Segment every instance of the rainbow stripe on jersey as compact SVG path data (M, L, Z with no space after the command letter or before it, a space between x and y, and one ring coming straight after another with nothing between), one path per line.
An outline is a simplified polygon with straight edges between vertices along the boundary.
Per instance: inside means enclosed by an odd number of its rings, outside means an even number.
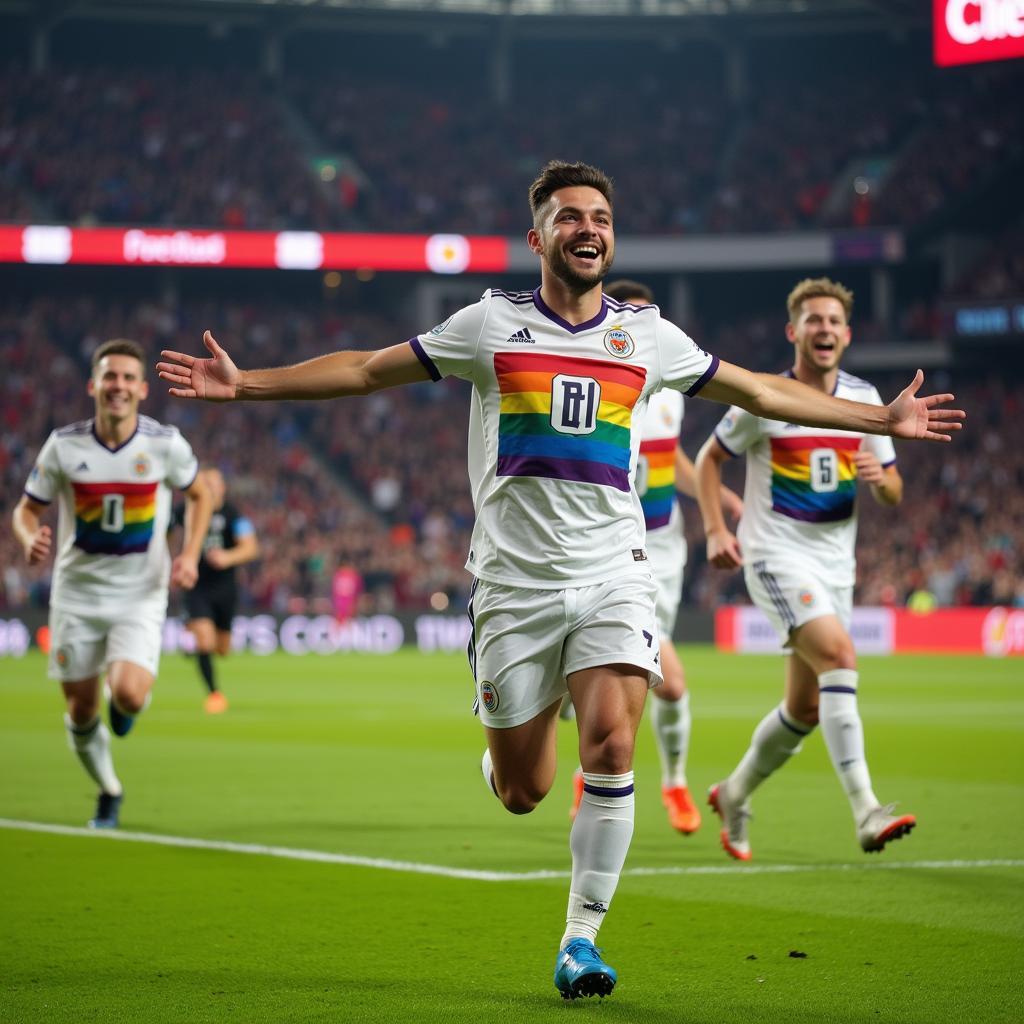
M640 496L641 503L648 531L662 527L669 523L675 498L675 478L676 474L675 453L677 441L674 437L642 441L640 448L640 455L647 463L647 485L644 494Z
M73 481L75 512L75 546L86 553L120 556L145 552L152 540L156 510L156 494L159 483L86 483Z
M856 468L852 456L860 447L861 439L857 437L817 436L771 437L772 510L796 520L819 523L845 520L853 515L856 486ZM814 481L811 473L822 473L821 469L812 466L812 459L827 461L826 479ZM833 453L823 456L813 454L823 450Z
M494 367L501 395L498 446L497 475L542 477L609 486L627 493L631 487L629 479L632 411L646 382L645 368L595 359L553 356L536 353L499 353L494 356ZM559 429L552 423L553 410L564 417Z

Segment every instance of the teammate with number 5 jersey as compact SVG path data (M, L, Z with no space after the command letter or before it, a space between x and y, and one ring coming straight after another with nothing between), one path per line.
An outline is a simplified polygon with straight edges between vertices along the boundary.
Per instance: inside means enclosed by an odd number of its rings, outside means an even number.
M820 723L829 755L849 800L860 845L867 852L879 851L889 842L906 834L916 825L913 815L895 815L893 805L882 806L872 790L858 706L856 656L849 633L855 577L856 495L858 481L868 485L876 501L885 506L899 505L904 491L891 438L852 430L813 428L731 407L697 457L697 488L708 541L708 560L718 568L743 567L748 593L771 622L787 650L785 699L756 726L750 747L731 776L711 788L709 803L722 819L721 842L728 855L740 860L751 859L748 825L751 793L800 749L802 741ZM874 386L841 370L839 363L851 339L852 293L839 283L823 278L803 280L789 295L786 334L795 351L794 367L786 374L825 394L879 406L883 404ZM719 494L722 463L744 453L748 456L743 516L736 537L725 526Z
M53 431L40 452L13 517L13 528L30 564L45 561L52 549L51 528L40 521L48 505L58 502L57 542L50 605L49 676L61 682L67 703L65 722L71 747L100 790L92 827L116 828L124 790L113 766L109 732L100 719L100 675L106 672L111 728L116 735L125 736L147 702L157 672L170 581L187 589L195 584L200 550L213 506L206 486L196 480L198 465L189 445L176 428L138 414L138 404L148 393L143 349L133 341L115 340L102 344L94 354L88 390L95 403L95 417ZM171 488L183 488L187 499L186 524L182 552L171 562L166 539L171 509Z

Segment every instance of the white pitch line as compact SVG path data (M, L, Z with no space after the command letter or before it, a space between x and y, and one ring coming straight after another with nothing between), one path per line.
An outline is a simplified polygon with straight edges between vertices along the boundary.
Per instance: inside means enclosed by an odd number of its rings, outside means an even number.
M570 878L570 872L565 870L542 870L522 872L488 871L294 848L232 842L117 830L95 830L87 828L0 818L0 829L50 834L271 857L293 860L364 867L378 870L435 875L450 878L494 882L532 881ZM849 872L888 870L951 870L1024 867L1024 859L985 859L981 860L918 861L826 864L706 865L626 868L623 876L638 877L676 875L732 876L805 873L834 871Z

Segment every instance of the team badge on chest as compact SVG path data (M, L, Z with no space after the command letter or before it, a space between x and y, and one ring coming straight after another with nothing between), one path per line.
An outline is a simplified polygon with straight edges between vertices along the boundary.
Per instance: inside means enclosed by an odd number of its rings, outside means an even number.
M603 341L605 349L612 355L618 358L629 358L635 351L636 345L629 333L619 327L614 327L605 333Z

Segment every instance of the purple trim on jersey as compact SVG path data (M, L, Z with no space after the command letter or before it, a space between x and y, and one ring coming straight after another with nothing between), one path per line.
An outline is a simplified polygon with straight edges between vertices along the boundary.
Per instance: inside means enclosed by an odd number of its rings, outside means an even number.
M95 420L91 421L91 432L94 439L104 450L112 454L115 454L131 443L139 432L140 418L137 417L136 427L131 436L121 444L114 448L110 448L101 440L96 432L95 425Z
M437 382L443 379L442 375L424 349L418 337L409 338L409 343L417 357L431 377L432 381Z
M524 455L498 456L496 471L496 476L526 476L565 480L607 486L627 493L630 489L628 473L614 466L592 461Z
M853 501L832 510L808 510L795 508L787 506L784 510L773 506L772 511L795 520L814 523L837 522L850 519L852 515Z
M708 367L698 380L685 392L686 396L692 397L696 395L712 377L716 374L720 364L720 360L718 356L712 354L711 361Z
M590 320L578 325L572 325L548 307L541 296L541 290L539 286L533 293L533 302L540 313L564 329L573 334L577 334L600 324L607 316L608 308L606 301L602 295L600 312Z
M490 289L492 297L499 296L517 305L522 304L530 304L533 300L533 293L528 291L526 292L508 292L502 289Z
M623 788L612 788L600 787L585 783L584 786L584 792L592 795L603 797L623 797L631 795L635 792L633 783Z
M781 723L788 729L794 733L801 736L805 736L809 735L811 730L804 731L787 720L783 715L781 709L778 709L778 716Z
M855 687L840 686L829 686L819 687L819 693L840 693L856 695L857 691Z
M25 488L24 493L28 498L37 503L43 505L48 505L52 503L52 499L50 500L46 500L38 497L34 495L29 491Z
M883 468L887 468L896 464L897 460L896 458L893 459L881 464Z
M637 311L648 309L656 308L654 303L631 303L621 300L617 300L609 296L605 295L603 297L605 301L609 306L617 311L624 311L628 310Z
M731 450L727 444L723 441L716 430L713 433L714 438L720 446L730 457L735 458L737 457L737 453Z

